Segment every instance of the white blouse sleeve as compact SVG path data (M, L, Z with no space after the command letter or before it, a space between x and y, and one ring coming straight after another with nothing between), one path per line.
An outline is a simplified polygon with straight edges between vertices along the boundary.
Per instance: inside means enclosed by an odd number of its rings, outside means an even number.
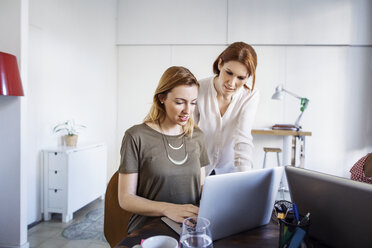
M198 125L200 117L199 108L198 110L198 105L196 105L194 109L193 115L194 121L194 123Z
M253 124L259 100L259 92L255 91L246 101L239 116L238 123L235 133L234 152L234 163L238 170L239 171L244 171L249 170L253 168L253 162L252 158L253 150L253 145L251 131Z

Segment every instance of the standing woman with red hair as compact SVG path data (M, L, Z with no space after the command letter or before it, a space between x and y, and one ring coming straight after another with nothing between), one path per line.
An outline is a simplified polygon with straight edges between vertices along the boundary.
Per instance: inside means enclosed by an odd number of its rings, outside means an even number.
M219 174L249 170L253 168L253 163L252 159L253 147L251 131L259 99L259 93L255 88L255 75L257 64L257 56L255 50L249 45L243 42L235 42L229 46L218 56L213 65L214 76L199 81L200 85L197 107L195 111L196 122L204 133L210 162L206 169L206 174ZM251 85L247 80L252 76Z

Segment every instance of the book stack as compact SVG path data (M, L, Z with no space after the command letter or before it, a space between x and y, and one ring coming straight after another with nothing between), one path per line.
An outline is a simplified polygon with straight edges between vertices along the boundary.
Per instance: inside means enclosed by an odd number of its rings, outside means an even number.
M301 129L301 127L299 126L297 126L293 124L276 124L272 126L272 129L275 130L288 130L297 131Z

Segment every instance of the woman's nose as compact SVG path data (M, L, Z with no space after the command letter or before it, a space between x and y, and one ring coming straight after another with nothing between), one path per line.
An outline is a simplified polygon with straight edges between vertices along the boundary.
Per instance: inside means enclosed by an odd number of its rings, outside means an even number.
M229 81L229 85L233 87L235 86L237 78L236 77L232 77Z
M192 107L190 104L186 104L184 109L183 110L184 113L189 114L190 114Z
M189 109L189 108L188 104L185 104L185 107L183 109L183 113L188 113Z

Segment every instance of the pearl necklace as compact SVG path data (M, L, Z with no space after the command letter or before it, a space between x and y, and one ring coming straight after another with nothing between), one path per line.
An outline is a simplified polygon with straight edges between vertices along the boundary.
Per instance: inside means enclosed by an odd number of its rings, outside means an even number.
M164 145L168 159L174 164L176 165L180 165L184 164L187 160L188 158L188 154L186 148L186 144L184 136L184 134L183 133L182 139L182 143L179 147L175 147L171 145L164 134L164 132L159 121L159 125L161 132L162 136ZM173 159L169 154L168 151L166 143L169 147L174 150L178 150L182 148L185 144L185 155L184 159L180 160Z

